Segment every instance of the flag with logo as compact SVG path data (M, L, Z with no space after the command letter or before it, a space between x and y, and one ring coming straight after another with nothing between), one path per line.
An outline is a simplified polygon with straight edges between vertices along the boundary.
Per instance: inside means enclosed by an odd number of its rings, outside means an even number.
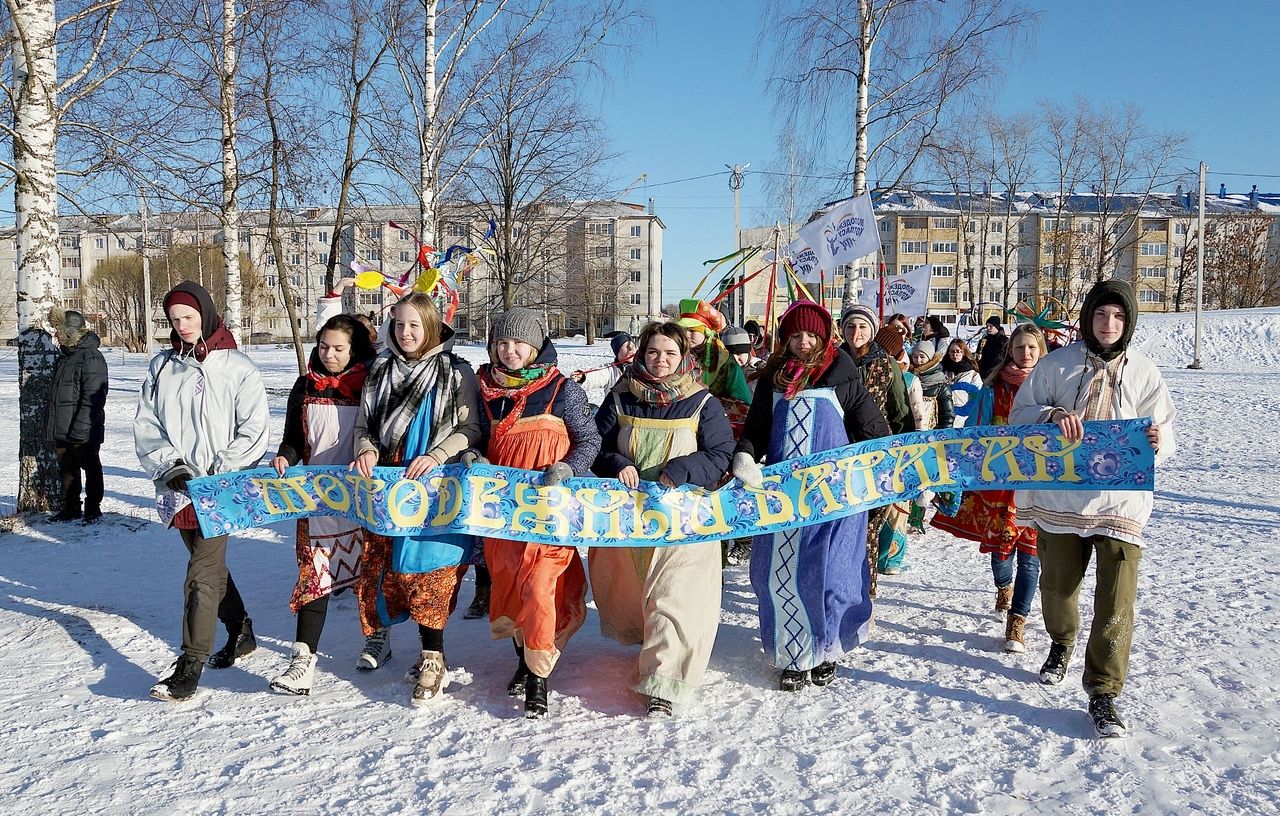
M927 314L928 310L930 281L932 274L932 264L925 264L905 274L884 277L885 303L883 309L883 314L900 313L910 316ZM863 282L863 287L858 299L862 304L879 309L880 286L878 279L870 279Z

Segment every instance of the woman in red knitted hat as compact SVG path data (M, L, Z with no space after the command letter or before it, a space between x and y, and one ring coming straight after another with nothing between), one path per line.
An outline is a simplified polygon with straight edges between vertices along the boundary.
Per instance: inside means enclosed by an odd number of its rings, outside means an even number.
M822 687L834 680L836 660L865 639L872 611L866 543L866 512L753 539L749 575L759 600L761 640L773 663L782 670L780 688L793 692L810 682ZM854 361L836 346L830 313L816 302L802 301L793 304L781 317L778 346L762 369L741 441L733 458L733 474L748 486L763 484L758 460L776 463L890 434L888 423L862 384Z

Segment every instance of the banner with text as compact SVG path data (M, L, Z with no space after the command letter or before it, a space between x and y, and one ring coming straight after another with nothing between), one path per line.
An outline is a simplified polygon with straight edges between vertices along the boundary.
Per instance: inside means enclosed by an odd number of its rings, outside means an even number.
M1145 434L1149 419L1086 423L1084 440L1067 444L1053 425L979 427L911 433L855 444L766 467L763 486L750 489L736 480L713 492L688 486L670 490L646 481L635 491L612 479L576 478L554 487L541 486L542 473L487 465L441 467L418 480L404 480L402 468L376 468L371 480L341 466L288 468L282 478L270 467L194 479L188 486L204 536L218 536L268 524L310 516L340 516L382 535L466 534L557 545L626 547L677 545L764 534L812 524L912 498L926 488L942 492L998 489L1153 490L1154 456Z

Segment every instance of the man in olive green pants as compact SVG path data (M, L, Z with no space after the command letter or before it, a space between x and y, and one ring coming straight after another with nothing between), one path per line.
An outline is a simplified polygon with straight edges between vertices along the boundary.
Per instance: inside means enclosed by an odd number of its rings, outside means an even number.
M1143 532L1153 507L1151 490L1016 491L1017 523L1037 528L1043 615L1052 642L1039 676L1042 683L1055 686L1065 679L1080 627L1078 596L1089 561L1096 556L1096 584L1093 621L1085 655L1083 685L1089 696L1088 713L1099 736L1121 736L1127 731L1114 702L1125 684L1133 634L1137 576L1144 545ZM1054 351L1038 363L1017 393L1009 418L1010 424L1054 423L1062 442L1077 442L1086 436L1085 422L1146 418L1151 422L1145 434L1158 466L1175 452L1173 422L1176 412L1158 368L1147 356L1129 347L1139 311L1136 296L1128 282L1113 279L1098 282L1085 297L1079 320L1082 341ZM1103 471L1109 466L1105 452L1091 459L1087 467Z
M1097 583L1094 596L1094 613L1086 650L1083 685L1090 696L1105 694L1116 696L1122 691L1127 674L1133 630L1133 611L1142 547L1103 535L1083 536L1039 531L1037 545L1041 566L1040 586L1045 627L1053 642L1073 651L1080 627L1078 596L1089 561L1097 553Z

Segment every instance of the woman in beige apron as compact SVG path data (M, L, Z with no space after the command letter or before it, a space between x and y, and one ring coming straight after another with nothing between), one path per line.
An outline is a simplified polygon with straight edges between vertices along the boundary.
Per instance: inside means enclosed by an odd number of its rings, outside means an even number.
M588 559L590 579L603 634L623 644L642 644L632 689L649 697L648 711L652 715L671 715L673 702L684 701L699 684L707 667L718 626L721 594L720 542L637 548L591 548ZM671 489L687 483L713 490L725 475L736 443L721 403L704 388L684 331L674 323L649 324L640 336L636 359L596 414L603 445L594 470L602 477L615 477L634 490L643 479Z

